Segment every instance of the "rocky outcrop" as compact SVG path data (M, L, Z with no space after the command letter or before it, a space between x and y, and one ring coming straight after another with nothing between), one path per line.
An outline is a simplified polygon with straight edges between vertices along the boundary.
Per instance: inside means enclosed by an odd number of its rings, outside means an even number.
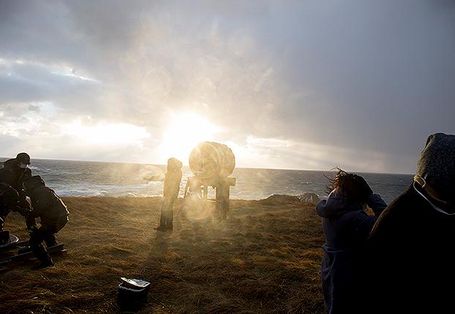
M260 201L263 204L267 204L288 203L300 203L313 204L317 204L320 200L319 196L317 194L308 192L297 196L278 194L274 194Z
M320 200L319 196L315 193L307 192L308 193L304 193L298 196L297 196L300 201L305 203L316 204L320 201Z

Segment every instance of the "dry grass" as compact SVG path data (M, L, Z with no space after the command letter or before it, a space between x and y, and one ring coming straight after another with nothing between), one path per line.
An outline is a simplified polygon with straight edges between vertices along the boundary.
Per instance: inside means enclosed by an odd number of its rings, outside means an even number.
M71 221L58 236L68 250L67 254L55 257L56 267L38 271L30 271L31 262L16 264L0 272L0 313L110 313L119 311L116 301L117 287L120 276L143 278L152 282L147 301L140 312L146 313L203 312L246 313L261 312L322 313L323 307L319 278L322 238L320 220L315 216L313 207L296 202L270 201L232 201L230 215L227 221L218 223L210 219L194 220L190 219L180 211L174 221L174 232L170 234L157 233L154 229L159 219L160 198L65 198L71 213ZM25 237L22 219L15 215L10 215L6 227L13 233Z

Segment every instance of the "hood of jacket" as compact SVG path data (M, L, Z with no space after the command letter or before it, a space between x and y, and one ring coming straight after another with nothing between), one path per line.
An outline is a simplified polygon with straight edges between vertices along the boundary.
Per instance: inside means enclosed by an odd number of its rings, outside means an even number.
M5 169L13 169L18 168L18 164L16 159L14 158L12 159L11 159L4 161L3 165Z
M360 204L356 204L348 203L345 197L341 194L334 190L328 196L327 200L323 200L318 203L316 207L316 211L319 216L325 218L331 218L338 217L347 212L353 211L362 210L362 206Z

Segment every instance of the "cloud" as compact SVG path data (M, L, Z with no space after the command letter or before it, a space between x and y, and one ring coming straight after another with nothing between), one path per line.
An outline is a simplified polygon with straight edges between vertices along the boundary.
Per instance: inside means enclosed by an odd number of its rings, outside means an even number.
M74 70L67 66L59 64L48 64L35 61L18 59L14 60L0 59L0 92L2 95L1 101L4 103L15 102L27 102L57 100L62 100L76 93L81 98L80 90L94 90L96 86L99 82L95 79L75 73Z
M324 170L328 171L338 167L347 171L378 172L395 172L399 173L409 163L409 159L414 156L404 156L407 158L401 158L382 152L363 150L354 150L339 146L318 144L301 141L297 141L274 138L260 138L253 136L248 136L245 145L238 145L235 143L229 143L238 159L243 160L254 160L255 167L266 168L295 169ZM297 168L293 165L299 165Z
M61 131L63 136L69 136L79 140L87 142L87 144L93 145L96 147L99 145L120 146L121 147L126 145L131 146L142 146L144 140L150 137L150 135L145 129L134 125L123 123L108 123L98 122L94 124L93 123L87 124L79 119L71 122L72 123L61 125Z
M257 165L256 159L261 158L261 164L287 168L325 168L335 164L384 171L412 172L419 149L429 133L439 131L455 133L453 125L455 91L452 87L455 77L455 5L453 1L402 0L364 1L215 1L19 1L0 1L0 41L9 44L0 46L0 106L3 136L15 136L22 132L36 132L35 141L56 141L53 126L90 118L93 124L131 125L153 135L153 140L141 139L145 149L151 157L168 124L167 118L172 112L191 111L204 116L225 130L218 139L238 145L244 153L244 166ZM94 147L82 152L65 145L66 153L49 148L43 156L52 157L74 154L75 159L100 157ZM103 159L125 159L121 152L103 151ZM290 146L278 147L271 145L276 140L288 142ZM53 112L45 111L42 103L53 108ZM17 138L18 143L30 143L25 138ZM301 149L320 153L301 153ZM250 141L264 138L265 143ZM8 113L17 105L14 115Z

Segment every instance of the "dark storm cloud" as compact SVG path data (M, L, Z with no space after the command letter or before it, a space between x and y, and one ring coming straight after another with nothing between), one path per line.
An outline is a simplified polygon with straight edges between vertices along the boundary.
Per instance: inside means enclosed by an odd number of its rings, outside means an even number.
M71 97L73 92L77 91L79 97L83 95L84 91L95 88L99 83L95 80L75 75L70 69L63 69L60 67L47 66L42 64L31 63L20 61L3 60L3 66L0 60L0 93L2 96L1 101L6 103L11 102L27 102L40 101L58 98L64 94L66 98Z
M302 32L311 34L297 38L292 47L290 59L297 61L284 72L291 77L287 80L296 90L299 86L308 86L317 99L301 100L301 112L293 117L302 116L306 112L324 113L324 119L304 120L308 125L301 130L326 141L332 139L355 147L359 145L370 147L379 146L382 150L400 153L413 152L429 132L439 130L454 132L451 116L455 115L455 90L450 86L455 79L455 63L451 62L455 49L455 1L442 7L441 3L426 1L351 1L331 5L321 10L311 24L302 22Z
M439 0L327 1L41 1L0 1L0 104L13 103L47 101L58 107L65 118L81 114L133 123L149 128L153 134L162 127L160 120L168 108L193 110L206 114L218 124L229 129L225 137L243 145L248 135L347 148L353 151L377 152L381 156L384 171L413 171L415 159L428 134L437 131L454 133L455 67L455 2ZM301 154L291 150L306 147L297 145L282 155L296 168ZM25 64L16 64L14 60L24 60ZM360 154L359 159L370 155Z

